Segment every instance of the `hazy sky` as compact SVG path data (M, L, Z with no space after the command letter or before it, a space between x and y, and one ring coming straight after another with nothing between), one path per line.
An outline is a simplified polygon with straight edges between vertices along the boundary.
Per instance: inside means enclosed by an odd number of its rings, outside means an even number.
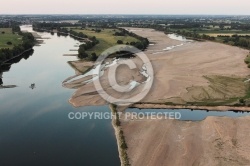
M2 0L0 4L0 14L229 14L250 15L250 0Z

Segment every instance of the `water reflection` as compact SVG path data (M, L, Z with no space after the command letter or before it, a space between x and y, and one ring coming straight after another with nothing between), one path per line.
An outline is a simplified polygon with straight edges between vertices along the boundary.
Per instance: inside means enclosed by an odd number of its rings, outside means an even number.
M33 49L32 49L28 51L19 56L14 58L10 60L5 61L5 63L3 63L0 67L0 89L10 88L14 88L18 86L14 84L17 84L15 83L12 85L4 85L3 80L3 74L4 72L8 72L11 68L12 65L20 62L22 58L23 59L27 60L30 56L32 56L34 52L34 51Z
M3 83L2 78L3 73L4 72L0 71L0 87Z
M186 121L201 121L208 117L208 116L225 117L230 117L234 118L238 117L249 116L250 114L249 112L228 111L209 111L199 110L181 109L176 110L170 109L144 109L130 108L125 111L132 113L133 112L144 114L149 113L171 113L176 112L180 113L181 116L179 120Z
M113 166L120 165L118 154L116 141L110 120L93 120L89 119L77 120L69 120L68 113L77 111L84 112L110 112L109 107L90 107L74 108L67 102L74 90L67 89L62 87L62 81L67 77L76 73L73 69L69 67L67 62L77 60L76 57L66 57L62 55L68 53L79 42L69 37L63 37L53 36L49 33L39 33L44 40L44 44L34 47L34 54L31 56L25 56L17 64L4 66L6 70L1 70L3 85L17 84L18 88L0 90L0 166L5 165L34 165L38 166L51 165L72 165L76 166L85 165L106 165ZM23 25L22 30L31 31L32 27ZM36 84L33 90L29 89L30 84Z

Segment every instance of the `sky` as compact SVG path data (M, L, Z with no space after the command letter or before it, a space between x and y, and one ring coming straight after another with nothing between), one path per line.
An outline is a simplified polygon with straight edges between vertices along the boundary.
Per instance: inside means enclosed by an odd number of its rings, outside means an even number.
M250 0L170 0L106 0L3 0L0 4L0 14L197 14L220 15L250 15Z

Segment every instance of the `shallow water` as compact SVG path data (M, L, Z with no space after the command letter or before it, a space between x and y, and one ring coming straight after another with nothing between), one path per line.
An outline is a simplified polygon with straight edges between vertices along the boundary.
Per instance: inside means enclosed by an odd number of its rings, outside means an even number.
M174 34L168 34L167 36L172 39L185 42L192 42L192 40L189 40L182 36Z
M59 37L55 34L54 36L48 33L38 33L46 38L41 46L35 46L33 55L26 60L22 59L19 63L12 65L9 71L3 73L3 85L17 85L17 88L5 89L0 89L0 166L15 165L30 165L34 166L39 165L54 165L72 165L76 166L89 165L111 165L116 166L120 164L114 131L111 124L111 120L98 120L91 119L71 120L67 117L69 113L78 111L83 112L111 112L107 106L99 107L88 107L74 108L67 101L75 90L66 89L62 87L62 81L66 78L75 74L75 72L67 63L67 61L76 60L76 57L63 56L63 54L74 53L69 49L74 49L74 46L79 42L69 37ZM22 26L23 30L31 31L31 27ZM32 83L36 83L34 89L30 88Z
M180 119L177 115L178 120L185 121L199 121L203 120L209 116L224 117L231 117L233 118L246 116L250 116L250 113L246 112L243 113L241 112L225 111L227 112L217 111L209 111L209 112L202 110L198 110L180 109L175 110L171 109L144 109L130 108L125 111L132 113L133 111L139 115L139 113L142 113L146 114L146 112L153 113L153 114L160 113L173 113L177 112L180 113ZM173 119L173 116L172 117Z

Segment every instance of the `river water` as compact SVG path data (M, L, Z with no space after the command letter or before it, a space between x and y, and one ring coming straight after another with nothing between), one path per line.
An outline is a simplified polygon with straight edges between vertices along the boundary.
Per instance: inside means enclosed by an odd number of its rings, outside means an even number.
M9 71L0 73L4 86L15 85L18 87L6 89L0 89L0 166L58 166L91 166L101 165L116 166L120 165L115 135L111 123L110 119L104 120L87 118L76 120L71 120L68 116L70 112L110 113L108 106L98 106L75 108L70 105L68 100L75 90L66 89L62 87L62 81L69 77L74 75L75 71L68 65L68 61L76 60L76 57L68 56L63 56L63 54L76 54L69 49L76 49L74 46L80 43L69 37L60 37L46 33L37 33L44 38L44 44L34 47L34 53L29 57L24 58L18 63L12 65ZM143 110L137 109L127 109L127 112L138 112L136 113L151 112L155 113L162 112L179 112L181 116L180 120L186 120L199 121L204 119L208 116L223 116L234 117L249 116L249 113L224 112L209 112L198 110L190 111L192 110L148 109ZM31 26L22 26L21 30L32 31ZM30 86L34 83L34 87Z
M62 81L68 77L74 75L74 70L68 65L68 61L76 60L76 57L62 56L64 54L71 53L69 49L75 49L74 46L79 42L69 37L59 37L55 34L54 36L48 33L37 33L43 37L46 38L41 46L35 46L33 55L26 60L22 59L19 63L12 65L9 71L3 73L3 85L16 85L16 88L0 89L0 166L14 166L21 165L26 166L30 165L34 166L39 165L43 166L46 165L60 166L67 165L77 166L90 165L103 165L116 166L120 164L114 131L111 124L111 120L88 119L70 120L67 115L71 112L111 112L107 106L97 107L88 107L74 108L67 102L74 90L67 89L62 87ZM32 31L31 26L21 26L22 30ZM30 88L33 83L35 84L34 88Z
M223 117L228 117L235 118L247 116L250 116L250 113L248 112L227 111L210 111L200 110L180 109L141 109L133 108L129 108L125 111L128 113L130 113L131 116L134 112L137 118L139 119L144 117L147 118L147 113L149 113L153 115L157 115L157 114L165 116L163 115L165 115L170 118L174 118L181 121L201 121L205 119L210 116ZM175 113L176 115L176 116L174 115Z

